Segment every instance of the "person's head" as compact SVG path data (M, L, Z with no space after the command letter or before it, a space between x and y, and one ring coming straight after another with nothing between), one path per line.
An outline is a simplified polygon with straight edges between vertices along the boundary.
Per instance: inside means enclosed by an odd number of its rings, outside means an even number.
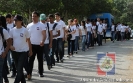
M73 21L76 26L78 24L78 20L77 19L73 19L75 20Z
M88 23L92 21L88 18L86 22Z
M6 17L6 22L8 23L12 23L12 15L11 14L7 14Z
M18 26L24 26L22 25L23 23L23 17L22 16L17 14L16 16L15 14L14 21L15 25Z
M53 23L54 21L54 15L53 14L49 14L48 16L50 23Z
M41 14L40 17L40 21L43 23L45 23L46 19L47 19L45 14Z
M100 22L101 25L103 23L101 19Z
M41 15L37 12L35 11L33 12L32 13L32 21L34 22L38 22L39 20L39 16Z
M106 23L106 20L103 20L103 23Z
M58 12L53 15L55 15L55 19L58 20L60 20L60 14Z
M81 21L81 26L85 26L85 21Z
M68 21L68 25L73 25L73 19L69 19Z
M0 16L0 26L1 26L6 29L7 29L6 20L7 19L3 16Z
M97 21L100 21L100 18L97 18Z

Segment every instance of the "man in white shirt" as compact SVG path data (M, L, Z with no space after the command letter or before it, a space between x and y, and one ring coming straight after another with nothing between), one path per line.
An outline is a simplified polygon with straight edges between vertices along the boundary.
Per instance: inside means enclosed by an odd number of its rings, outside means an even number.
M29 24L28 24L27 28L30 34L30 38L32 46L33 55L30 57L29 62L30 69L29 72L30 72L29 79L31 77L33 68L33 64L36 56L37 55L38 62L39 74L40 77L44 77L43 72L43 53L44 49L43 51L44 47L44 43L46 38L46 25L42 24L44 23L39 22L39 18L40 14L38 12L34 11L32 14L32 20L33 22Z
M51 68L51 63L49 55L49 49L52 48L52 37L53 39L52 34L52 28L49 28L47 25L48 22L46 20L48 20L48 18L46 19L46 15L45 14L41 14L40 17L40 22L44 24L46 27L46 38L44 44L44 53L47 64L48 69L50 70Z
M11 77L15 77L16 75L16 69L14 61L11 55L11 51L9 50L7 57L8 62L10 67L10 69L12 72L12 73ZM13 19L11 14L7 14L6 17L7 27L7 31L9 32L11 32L9 31L15 27L15 23L14 25L12 18Z
M3 27L3 26L1 25L6 24L6 21L4 24L4 21L2 21L7 19L3 18L5 19L1 19L4 17L2 16L0 16L0 83L3 83L3 78L2 80L3 76L2 74L3 72L4 59L6 56L6 55L8 52L11 42L10 37L8 33ZM6 40L6 46L3 41Z
M120 22L118 22L117 27L116 31L117 29L117 41L120 41L121 39L121 26Z
M122 23L121 30L121 41L123 41L125 37L125 33L126 27L124 24L125 23Z
M91 19L87 19L86 27L87 29L87 50L89 48L92 40L92 24L90 20Z
M102 45L103 33L103 29L102 20L100 20L100 24L98 26L98 33L97 31L98 37L98 45L101 46Z
M60 59L61 62L63 62L64 52L64 47L65 33L65 27L66 27L65 23L61 20L60 15L58 12L56 13L55 14L55 22L59 24L60 26L61 24L60 32L60 36L57 37L57 46L56 55L57 61L58 63Z
M54 56L56 48L57 38L59 35L60 37L60 31L61 25L58 25L58 24L54 22L54 15L50 14L48 15L49 21L47 24L47 28L48 26L51 30L52 28L52 38L53 36L52 43L52 49L51 47L52 51L50 52L52 52L50 56L51 62L51 68L54 64L55 66L55 60Z
M115 25L112 21L111 32L111 34L113 43L114 43L115 37Z

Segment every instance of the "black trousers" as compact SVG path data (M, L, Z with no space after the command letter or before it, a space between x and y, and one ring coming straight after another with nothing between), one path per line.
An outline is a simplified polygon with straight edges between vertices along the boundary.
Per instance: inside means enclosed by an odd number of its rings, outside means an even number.
M106 31L105 33L104 31L103 36L105 42L106 44Z
M117 41L121 41L121 32L119 30L117 33Z
M29 59L29 72L31 76L32 74L32 73L34 62L36 56L37 54L38 64L39 74L43 74L43 52L44 46L41 47L40 45L33 45L32 43L32 50L33 54Z
M47 64L49 67L51 65L51 61L49 55L49 44L44 44L44 52L43 50Z

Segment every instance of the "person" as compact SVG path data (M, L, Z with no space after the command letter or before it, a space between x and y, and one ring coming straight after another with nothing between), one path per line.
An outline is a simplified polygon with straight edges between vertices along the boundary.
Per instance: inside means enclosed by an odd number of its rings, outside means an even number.
M85 25L85 21L81 21L81 25L79 31L80 31L80 35L82 38L82 51L85 51L85 46L86 40L87 30Z
M115 39L115 26L114 22L112 22L111 31L111 35L113 43L114 43Z
M51 29L52 30L52 34L50 35L53 35L52 38L53 36L52 41L52 46L51 51L52 49L50 57L51 61L51 68L54 64L55 67L55 60L54 56L56 48L57 38L59 35L60 37L60 31L61 25L58 25L58 24L54 22L54 15L53 14L49 14L48 17L50 22L47 23L47 24L50 30Z
M126 27L124 24L125 23L122 23L121 30L121 41L124 41L125 37L125 33Z
M79 43L78 44L79 40L79 27L78 20L76 19L74 19L74 25L76 26L75 39L75 46L74 53L78 54L77 53L79 52L77 52L79 45L78 47Z
M105 20L103 20L103 30L104 28L103 33L103 37L105 41L106 44L106 36L107 24Z
M87 29L87 49L89 49L92 39L92 24L90 20L91 19L87 19L86 27Z
M131 31L131 27L129 27L128 30L129 34L128 32L128 41L130 38L131 33L132 35Z
M61 24L60 32L60 36L57 37L57 45L56 54L57 62L58 64L59 60L62 62L63 62L64 52L64 47L65 33L65 29L66 25L65 25L64 21L62 21L59 13L58 12L54 14L55 16L55 22L59 24L60 26Z
M12 73L11 77L15 77L16 75L16 69L14 61L11 54L11 51L9 50L7 57L8 62L10 67L10 71L12 71ZM11 14L7 14L6 17L7 27L7 31L10 32L10 30L14 28L15 26L14 22L13 21L13 16Z
M117 41L120 41L121 39L121 26L120 22L118 22L116 30L117 30Z
M44 49L43 51L44 47L44 43L46 38L46 26L40 22L39 23L39 18L40 14L38 12L34 11L33 13L32 11L32 23L28 24L27 27L28 30L30 34L30 38L32 46L33 55L29 58L29 69L30 67L29 72L30 74L28 76L29 79L31 79L33 67L33 65L36 55L38 60L38 65L39 75L40 77L44 77L43 72L43 53Z
M6 18L4 16L0 16L0 49L1 47L0 54L0 83L3 83L3 77L5 81L5 83L9 83L9 81L7 77L7 68L6 70L7 66L6 68L7 64L7 56L6 56L9 50L9 49L11 42L10 37L7 30L5 29L6 27Z
M102 46L103 33L103 29L102 20L100 20L100 24L98 26L98 33L97 31L98 39L98 46Z
M32 49L30 40L30 36L28 30L24 27L22 25L23 17L20 15L15 15L14 19L16 27L15 27L9 32L12 40L12 46L11 44L10 48L12 51L12 56L15 62L16 70L17 68L17 73L14 83L20 83L18 82L25 83L26 83L26 82L23 71L23 66L24 68L26 58L28 54L28 50L29 52L30 57L32 54Z
M96 25L95 21L93 21L92 26L92 38L93 42L92 40L92 45L93 47L95 43L96 45L97 40L97 36L96 29Z
M51 68L51 61L49 55L49 49L52 48L52 36L53 36L52 32L52 28L49 28L47 25L48 22L46 20L46 15L45 14L41 14L40 17L40 22L44 24L46 27L46 38L44 44L44 53L47 64L48 70L52 69Z
M73 56L74 48L75 36L76 28L76 24L75 26L72 19L69 19L68 21L68 25L66 29L67 31L67 35L71 34L71 38L68 39L68 56L67 57Z

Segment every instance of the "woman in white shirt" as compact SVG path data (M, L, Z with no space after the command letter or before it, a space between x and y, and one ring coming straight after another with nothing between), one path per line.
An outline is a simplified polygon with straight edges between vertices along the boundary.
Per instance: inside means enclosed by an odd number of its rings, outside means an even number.
M79 27L78 20L76 19L74 19L74 25L76 26L75 39L75 49L74 50L77 55L77 51L79 46L78 40L79 42Z
M30 57L32 54L32 48L30 40L30 35L28 31L25 27L22 26L23 17L19 15L16 15L15 18L14 17L16 27L15 27L9 32L13 43L11 47L10 48L12 51L12 56L15 62L16 70L17 68L17 73L14 83L20 83L18 82L26 83L25 76L24 78L23 68L25 64L26 58L28 54L28 50L29 52Z
M92 41L93 39L92 43L94 45L91 46L94 46L95 43L96 45L97 40L96 27L96 22L91 23L93 24L92 27Z
M68 38L67 39L68 43L68 56L67 57L74 55L73 54L74 49L75 37L76 27L73 23L73 20L71 19L68 20L68 25L66 29L67 33L66 32L67 38L68 36L71 38ZM71 36L72 37L70 37L70 36Z
M82 51L85 51L85 46L86 40L87 30L85 25L85 21L81 21L80 32L80 36L82 36Z

